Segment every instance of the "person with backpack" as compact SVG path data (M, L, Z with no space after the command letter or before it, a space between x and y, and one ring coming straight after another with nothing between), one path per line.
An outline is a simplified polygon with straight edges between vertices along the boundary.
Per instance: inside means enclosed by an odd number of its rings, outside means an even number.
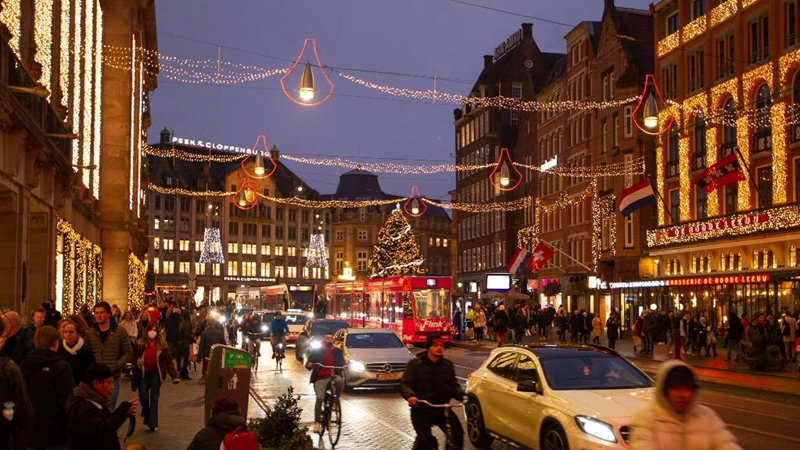
M206 426L197 433L186 450L218 450L222 448L226 450L258 450L258 444L255 436L246 431L246 422L241 413L238 402L234 398L227 396L222 396L215 399L212 403L209 419Z
M498 345L498 347L504 344L505 342L506 333L508 329L508 316L505 310L504 304L500 303L494 312L492 316L492 322L494 331Z

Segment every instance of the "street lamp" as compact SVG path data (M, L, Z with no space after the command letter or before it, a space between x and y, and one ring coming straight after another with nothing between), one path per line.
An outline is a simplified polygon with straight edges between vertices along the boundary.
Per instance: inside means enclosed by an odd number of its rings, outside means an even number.
M510 184L510 173L507 162L503 161L500 172L500 182L501 186L506 187Z
M411 203L411 214L417 216L415 215L419 215L420 209L419 201L417 197L414 197Z
M656 128L658 124L658 109L655 97L651 90L644 105L643 112L644 126L652 130Z
M302 100L307 102L313 100L315 96L314 76L312 70L310 63L307 61L302 74L301 79L301 86L299 90L299 96Z
M264 162L263 157L260 150L256 150L255 161L254 174L257 176L264 176L265 172Z

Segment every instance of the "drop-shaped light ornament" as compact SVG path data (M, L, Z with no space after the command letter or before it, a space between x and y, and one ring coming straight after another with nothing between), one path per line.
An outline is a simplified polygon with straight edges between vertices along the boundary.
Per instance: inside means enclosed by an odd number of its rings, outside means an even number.
M238 189L231 198L233 205L242 210L252 210L258 203L258 192L256 188L252 183L249 178L245 178L242 182Z
M521 172L517 170L511 157L508 148L502 148L497 162L493 170L489 176L489 181L498 189L505 192L514 190L520 185L523 180L523 176Z
M421 195L420 196L419 189L415 186L411 188L411 192L403 207L404 211L410 216L415 217L420 217L424 215L428 208L427 201L426 203Z
M315 40L311 38L306 38L299 56L292 64L288 70L280 80L281 87L287 97L296 104L303 106L316 106L322 104L330 98L334 89L334 85L326 73L324 67L319 58ZM297 97L285 87L287 79L295 70L302 59L310 42L314 54L315 64L313 65L307 60L300 78L300 87L297 93ZM314 101L318 93L316 88L314 70L316 68L330 87L326 95L317 101Z
M268 145L266 135L263 134L258 136L256 141L250 153L240 163L243 171L248 178L255 179L264 179L269 177L277 170L277 165L271 156ZM254 165L252 173L247 169L246 162L253 157ZM267 159L270 163L265 163Z
M653 136L658 136L667 132L670 128L674 119L670 116L660 129L658 123L659 105L666 109L668 105L663 98L661 94L653 74L647 74L643 91L638 103L632 114L632 119L637 128L644 133ZM641 112L642 118L641 124L638 118Z

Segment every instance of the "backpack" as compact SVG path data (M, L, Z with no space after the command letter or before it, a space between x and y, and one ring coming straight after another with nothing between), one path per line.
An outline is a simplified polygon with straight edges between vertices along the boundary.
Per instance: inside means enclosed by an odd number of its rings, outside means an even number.
M245 427L238 427L224 435L224 438L220 447L220 450L258 450L259 448L257 439L253 434L247 431Z

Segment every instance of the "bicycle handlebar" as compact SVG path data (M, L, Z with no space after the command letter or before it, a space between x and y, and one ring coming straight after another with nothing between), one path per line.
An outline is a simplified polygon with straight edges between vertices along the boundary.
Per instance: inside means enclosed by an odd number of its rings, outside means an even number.
M455 403L437 404L433 404L425 400L417 399L418 404L424 404L430 407L437 408L455 408L462 407L465 405L462 403Z
M333 369L346 369L346 366L329 366L323 365L319 363L313 363L313 364L322 368Z

